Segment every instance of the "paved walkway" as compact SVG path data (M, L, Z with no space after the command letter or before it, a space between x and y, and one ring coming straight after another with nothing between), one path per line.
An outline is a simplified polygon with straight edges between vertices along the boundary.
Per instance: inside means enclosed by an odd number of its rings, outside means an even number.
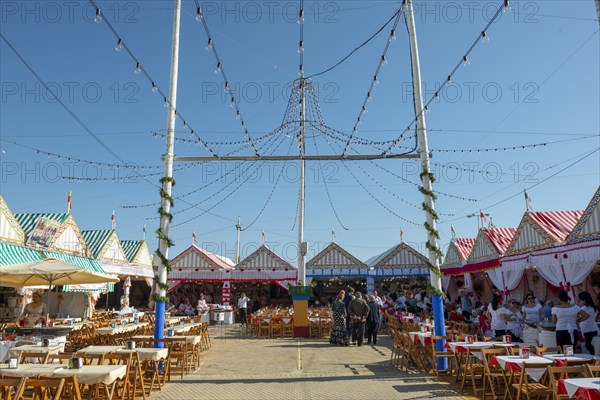
M330 346L326 340L304 339L284 339L272 340L247 337L245 331L236 326L211 327L212 348L204 353L202 366L196 373L185 376L183 380L175 378L160 392L153 393L150 399L196 399L225 400L242 399L246 400L289 399L361 399L419 399L434 398L463 399L455 387L424 374L402 372L389 365L391 343L389 336L381 336L378 346L346 347Z

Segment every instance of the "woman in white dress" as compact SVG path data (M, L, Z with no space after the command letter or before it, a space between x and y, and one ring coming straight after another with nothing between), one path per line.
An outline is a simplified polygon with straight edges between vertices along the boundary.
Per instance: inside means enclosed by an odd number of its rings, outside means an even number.
M509 308L510 314L507 320L507 333L511 334L513 342L522 342L521 336L522 332L521 323L523 316L519 309L519 302L513 299L509 301Z
M507 326L507 320L513 314L501 304L502 299L501 295L495 293L491 303L488 307L488 315L491 320L491 330L495 332L495 336L498 337L502 336L506 334Z
M597 308L593 301L592 296L587 292L584 291L579 293L578 297L582 310L588 314L587 318L581 320L579 324L580 330L585 339L585 346L589 353L594 355L594 347L592 343L593 338L598 335L599 328L596 322Z
M536 323L540 323L543 312L543 308L541 304L536 302L533 294L528 294L526 298L526 302L522 308L522 312L524 316L524 320L529 322Z
M24 326L29 327L33 327L40 323L46 322L45 321L47 313L47 306L41 302L41 289L40 291L34 292L32 296L32 302L26 305L21 320L24 321Z
M567 292L563 290L558 291L559 305L552 308L552 320L556 325L556 338L557 346L560 348L565 345L571 345L576 346L579 334L577 328L577 323L586 320L589 316L585 311L581 310L579 306L569 303L569 297Z

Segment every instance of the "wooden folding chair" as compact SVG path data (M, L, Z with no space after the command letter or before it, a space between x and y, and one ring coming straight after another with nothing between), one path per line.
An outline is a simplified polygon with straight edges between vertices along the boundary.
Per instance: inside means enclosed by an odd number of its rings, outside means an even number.
M61 400L82 400L81 387L76 376L74 375L66 377L62 378L59 378L51 376L40 376L39 379L49 380L53 380L64 379L64 384L63 389L61 395Z
M595 361L594 359L580 359L576 360L565 360L565 366L577 366L590 365L594 365Z
M562 354L562 350L558 347L551 347L537 346L533 346L532 349L535 355L542 357L545 354Z
M561 392L560 383L559 385L560 380L579 377L586 377L586 371L585 366L581 365L582 366L564 366L560 367L552 366L548 366L548 374L551 388L554 400L565 399L563 400L567 400L570 398L566 392Z
M500 388L506 388L507 382L505 372L501 367L497 361L495 361L495 357L500 356L504 354L504 349L500 348L483 348L482 352L484 371L484 377L482 398L485 400L488 392L490 391L494 400L496 400L499 396Z
M46 364L49 354L46 352L24 351L19 354L19 364L24 364L29 363L36 362L40 364Z
M478 389L476 383L476 379L480 378L483 384L484 378L484 364L480 361L482 358L482 349L468 347L464 362L461 367L462 378L461 385L461 390L464 394L464 388L467 377L469 377L471 381L474 396L477 396Z
M552 388L542 383L535 381L529 377L527 371L533 369L547 369L548 364L529 363L525 362L520 366L521 368L518 375L517 383L513 383L511 386L516 392L515 400L520 400L522 395L525 395L528 400L533 396L538 396L536 397L545 396L547 400L551 394L552 396Z
M283 337L283 321L279 318L272 318L270 322L269 333L269 337L272 338Z
M24 388L24 395L19 398L25 400L60 400L65 382L65 379L41 379L29 378L25 381ZM31 393L31 397L27 396L30 391Z
M592 377L600 377L600 365L595 366L593 365L585 365L586 372L586 376L591 378Z
M103 363L106 365L126 365L127 371L123 378L117 379L114 389L114 393L119 399L123 400L126 398L131 399L132 385L130 378L133 355L131 352L112 352L104 355Z
M50 354L48 355L47 364L69 364L70 359L73 357L73 353L61 353L57 354Z
M0 397L4 400L19 400L22 395L24 391L27 378L21 378L5 377L0 379Z
M446 359L448 363L448 367L444 372L451 374L453 370L452 364L455 363L455 355L449 347L446 351L441 351L437 350L436 343L442 343L442 347L444 347L446 343L452 341L451 336L438 336L432 335L431 340L432 372L439 378L440 371L437 367L437 361L439 358Z

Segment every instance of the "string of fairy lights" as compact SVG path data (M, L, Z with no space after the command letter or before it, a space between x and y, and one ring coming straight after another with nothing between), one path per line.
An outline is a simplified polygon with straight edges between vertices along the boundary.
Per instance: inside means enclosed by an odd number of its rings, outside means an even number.
M218 182L223 181L223 179L226 179L231 175L238 172L238 168L233 170L228 170L223 174L218 176L214 179L203 185L195 189L182 194L177 197L178 199L182 199L190 196L196 193L198 193ZM122 208L139 208L154 207L158 206L161 202L153 202L145 204L137 205L123 205ZM238 178L247 172L250 166L253 162L248 161L239 163L249 167L243 170L241 168L239 169L240 175L236 176L234 180ZM263 143L259 148L259 150L267 151L274 142L273 139L272 141ZM275 130L274 133L279 133L283 132L283 127L283 126ZM289 137L289 135L283 133L282 137ZM265 149L262 148L268 145L269 147Z
M229 194L225 198L220 200L221 203L223 201L234 193L250 180L254 173L260 170L260 169L265 163L265 161L261 162L257 162L249 163L249 166L244 172L240 171L239 175L233 179L227 184L223 186L218 190L202 200L194 204L194 206L198 206L210 200L215 200L216 196L238 181L240 177L245 175L245 179L243 179L239 185ZM193 206L189 206L189 207L179 210L173 213L173 215L176 215L184 213L194 208ZM279 142L273 150L272 154L278 149L285 140L285 136L282 136L279 140ZM147 218L147 220L152 220L159 219L157 216L152 218ZM273 144L277 142L277 139L271 143ZM248 171L252 168L255 168L250 172ZM268 147L265 151L269 151ZM222 180L221 176L218 178Z
M395 40L396 36L395 34L401 15L402 17L402 11L396 14L398 15L396 17L383 51L378 63L365 98L364 99L353 127L350 135L342 151L342 156L346 155L348 148L362 121L363 116L368 113L367 107L368 103L372 101L374 88L379 84L379 74L381 70L387 63L387 53L391 44Z
M451 82L453 77L461 66L466 66L470 64L469 56L475 48L480 42L488 42L489 40L488 30L491 26L501 14L503 10L507 12L510 10L509 0L503 0L503 4L497 9L495 13L490 19L467 50L462 56L433 95L425 104L421 110L416 110L416 114L414 118L400 136L397 141L391 144L381 155L384 156L388 155L393 148L399 143L403 134L412 130L412 125L416 124L421 115L429 112L429 107L432 103L440 98L440 92ZM404 1L402 7L406 8L406 4Z
M197 0L195 0L196 8L196 19L203 24L204 29L207 36L207 41L206 50L211 51L216 61L215 74L220 74L223 80L225 93L226 92L230 99L230 107L234 109L236 118L240 121L241 127L247 142L250 144L256 156L260 156L258 149L256 147L254 142L250 136L249 132L239 106L237 99L230 86L223 63L219 55L205 17L200 4Z
M145 76L148 81L153 92L157 93L162 99L166 107L174 109L175 115L182 122L184 130L189 130L190 134L195 136L200 144L213 156L217 158L218 156L207 143L205 143L198 133L175 107L171 103L166 94L158 85L141 62L114 27L111 23L108 18L103 18L101 10L94 0L89 0L90 4L95 8L95 16L94 21L99 24L104 23L116 38L117 42L115 49L118 53L124 49L134 62L136 74Z

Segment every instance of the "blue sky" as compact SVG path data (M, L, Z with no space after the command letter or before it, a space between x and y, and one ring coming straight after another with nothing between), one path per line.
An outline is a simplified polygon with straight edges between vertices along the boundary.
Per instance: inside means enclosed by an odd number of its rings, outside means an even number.
M528 186L534 210L583 210L598 185L600 139L599 28L593 0L517 2L488 29L489 43L479 43L426 116L437 191L475 201L440 195L435 207L441 215L442 247L449 243L451 223L461 237L476 236L477 219L464 217L483 208L498 227L516 227L526 207L521 193L503 202ZM1 108L0 112L1 192L14 212L64 212L68 190L73 192L74 216L81 229L109 229L111 212L115 210L118 235L123 239L141 238L144 223L147 227L150 247L155 249L156 207L122 208L127 205L143 205L159 202L158 189L125 168L71 163L66 157L110 164L119 162L58 105L3 41L0 45ZM94 10L88 2L1 2L1 31L33 69L56 91L70 110L120 158L134 165L160 167L165 140L152 134L166 129L166 109L146 78L134 72L135 64L125 51L115 52L117 41L105 23L93 23ZM419 208L423 195L395 175L417 183L419 171L417 160L385 160L377 162L394 175L371 163L308 162L305 237L312 244L309 257L326 246L335 230L337 242L364 261L397 243L401 227L405 240L424 252L424 214ZM264 229L270 248L294 262L297 232L294 228L298 190L296 163L272 163L261 166L259 176L247 176L258 167L240 164L244 173L240 179L233 163L212 163L178 170L173 195L179 197L224 175L223 179L175 203L175 212L188 208L186 201L210 212L194 209L175 215L174 224L198 217L171 230L176 246L170 253L172 257L191 244L191 230L195 231L201 245L233 258L235 249L235 220L242 218L242 257L256 248ZM299 25L295 22L298 2L203 2L212 37L252 138L264 135L281 126L291 83L298 76ZM223 143L245 139L227 96L212 53L205 50L207 38L192 1L183 1L177 110L204 140ZM425 2L416 2L416 19L425 99L429 99L481 31L500 2ZM305 72L309 75L328 68L381 27L399 7L398 1L305 1ZM173 10L171 1L123 2L99 1L103 13L161 89L168 90ZM400 22L365 115L357 134L366 140L394 140L414 118L406 28ZM313 79L326 125L348 134L353 126L390 34L391 25L340 66ZM326 140L319 132L309 132L309 148L322 154L340 151L338 142ZM435 150L500 148L555 142L545 146L507 151L448 153ZM177 142L176 155L208 155L202 147ZM286 154L293 139L279 135L278 154ZM191 139L178 119L175 133L179 139ZM109 180L88 182L63 180L57 177L99 178ZM241 146L214 145L216 152L225 153ZM323 184L325 177L333 206L345 230L336 219ZM363 153L380 153L371 146L354 146ZM137 171L144 176L163 170L145 168ZM485 177L469 168L488 172ZM160 176L146 177L155 184Z

